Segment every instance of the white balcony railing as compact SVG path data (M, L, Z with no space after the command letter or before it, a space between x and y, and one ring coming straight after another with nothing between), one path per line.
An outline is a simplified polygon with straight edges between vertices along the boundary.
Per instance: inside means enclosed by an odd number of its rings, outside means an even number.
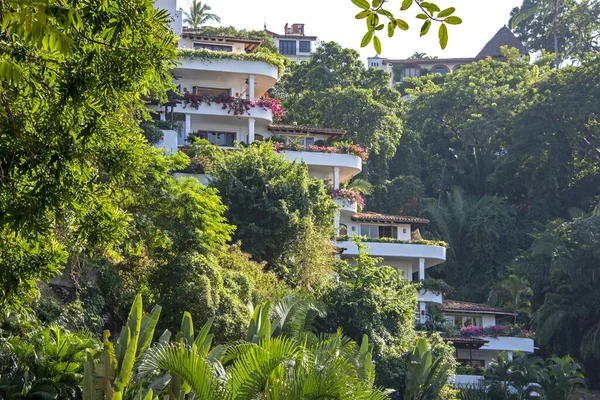
M345 211L353 213L356 213L358 209L358 205L356 201L351 201L347 199L341 198L334 198L334 202L337 204L340 211Z
M437 294L431 291L424 289L419 290L418 301L430 303L442 304L443 300L443 297L441 293Z
M534 340L529 338L525 338L502 336L495 337L481 337L489 342L481 347L481 350L510 351L520 351L526 353L534 353Z

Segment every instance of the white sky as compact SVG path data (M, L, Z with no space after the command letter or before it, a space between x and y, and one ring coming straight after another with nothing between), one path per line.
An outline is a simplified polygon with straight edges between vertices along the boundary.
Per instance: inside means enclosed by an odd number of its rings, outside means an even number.
M232 25L239 29L262 29L265 19L268 29L277 33L282 33L285 23L305 23L305 35L315 36L324 41L335 41L346 47L354 48L360 52L363 60L376 54L372 44L361 50L360 42L366 30L365 20L357 20L353 17L361 10L349 0L210 0L206 1L212 8L212 12L220 16L222 26ZM407 32L397 30L393 38L389 39L385 28L379 36L382 40L382 56L389 58L405 58L417 51L444 58L449 57L474 57L502 26L507 23L511 9L522 4L522 0L438 0L434 1L443 9L453 5L456 9L455 14L463 19L463 24L449 27L449 44L444 51L439 46L437 32L433 27L425 37L419 38L420 21L413 17L418 13L415 4L406 12L398 12L402 0L389 0L387 8L409 23L411 29ZM188 0L177 0L178 7L188 10ZM219 26L211 22L209 25Z

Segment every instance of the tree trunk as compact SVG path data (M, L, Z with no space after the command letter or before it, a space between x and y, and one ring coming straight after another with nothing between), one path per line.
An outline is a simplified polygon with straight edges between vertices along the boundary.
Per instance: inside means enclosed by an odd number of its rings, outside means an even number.
M559 7L560 0L555 0L554 5L553 29L554 48L556 60L555 63L555 68L558 69L560 68L560 60L558 43L557 26L557 21L558 17Z

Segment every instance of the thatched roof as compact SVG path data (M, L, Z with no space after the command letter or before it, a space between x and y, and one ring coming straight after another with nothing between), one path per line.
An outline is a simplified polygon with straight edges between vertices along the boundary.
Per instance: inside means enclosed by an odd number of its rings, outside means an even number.
M503 58L500 47L507 46L510 48L517 48L523 56L529 54L526 48L523 44L513 33L508 27L504 26L498 31L492 39L488 42L477 56L476 59L484 59L488 57L497 58Z

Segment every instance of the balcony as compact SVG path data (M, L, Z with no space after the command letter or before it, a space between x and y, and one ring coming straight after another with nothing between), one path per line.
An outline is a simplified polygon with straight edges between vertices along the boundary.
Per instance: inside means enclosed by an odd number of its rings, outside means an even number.
M443 300L443 296L441 293L437 293L437 294L431 291L424 289L419 290L418 300L421 302L431 303L442 304Z
M334 202L338 205L338 209L343 212L356 213L358 209L358 205L357 201L351 201L347 199L341 198L333 198Z
M188 78L196 76L200 70L204 79L222 82L232 82L246 79L250 75L255 76L255 88L257 95L265 92L276 83L278 78L283 71L283 64L279 58L259 53L231 53L203 50L179 49L179 65L175 70L176 75Z
M485 378L484 376L474 375L460 375L458 374L450 378L450 382L455 388L468 387L474 387L476 388L481 386Z
M339 176L340 182L345 182L361 172L362 168L362 159L358 156L349 154L327 153L323 153L312 151L299 151L281 150L287 159L293 162L303 162L307 164L311 176L321 179L333 181L333 168L339 168Z
M530 354L534 352L534 340L530 338L513 337L505 336L491 337L485 336L481 338L489 342L481 347L481 350L508 351L519 351Z
M387 260L413 260L423 258L425 261L425 269L445 262L446 258L446 248L436 241L422 241L421 244L397 241L391 242L375 242L363 241L363 244L368 245L366 251L375 257L382 257ZM358 255L358 246L349 238L340 238L335 245L344 249L343 256L354 257Z

